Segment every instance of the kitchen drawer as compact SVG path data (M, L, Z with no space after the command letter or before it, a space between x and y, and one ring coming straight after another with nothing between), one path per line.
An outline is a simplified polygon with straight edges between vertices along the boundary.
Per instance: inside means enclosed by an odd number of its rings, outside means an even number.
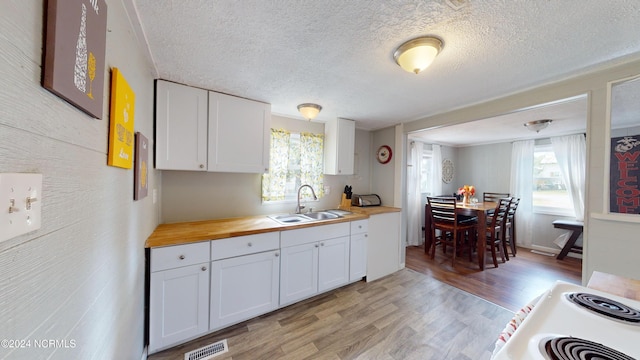
M279 232L271 232L267 233L228 238L211 241L211 260L216 260L255 253L278 249L279 247Z
M349 236L350 232L350 222L344 222L342 223L323 225L305 228L283 231L281 233L281 247L285 247L298 245L345 236Z
M361 220L353 221L351 223L351 234L355 234L364 233L368 232L368 219L363 219L365 220Z
M151 249L151 270L152 272L180 267L202 263L210 261L209 256L209 251L210 241L202 242L180 245L161 247Z

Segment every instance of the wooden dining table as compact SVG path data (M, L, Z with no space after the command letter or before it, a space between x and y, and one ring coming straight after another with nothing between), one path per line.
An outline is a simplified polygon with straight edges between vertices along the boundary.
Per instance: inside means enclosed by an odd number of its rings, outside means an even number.
M477 231L480 237L477 242L477 251L480 270L484 270L485 260L486 241L482 241L485 235L483 227L485 226L488 212L495 209L498 204L495 202L480 202L473 204L465 204L461 202L457 202L456 207L456 212L461 215L472 216L477 216L478 220L478 224L480 227ZM425 208L425 252L428 253L431 246L432 241L430 209L428 202Z

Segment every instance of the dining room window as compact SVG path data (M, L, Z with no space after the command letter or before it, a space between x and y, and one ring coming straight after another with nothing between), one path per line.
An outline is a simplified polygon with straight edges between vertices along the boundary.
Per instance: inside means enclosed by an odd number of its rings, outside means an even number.
M420 179L420 189L421 193L425 193L430 196L434 196L436 194L432 194L431 184L432 184L433 160L433 151L430 149L424 149L422 154L420 172L421 170Z
M551 144L545 144L543 145L536 145L534 149L533 174L533 189L532 198L533 208L535 212L559 215L574 215L573 205L565 184L562 177L561 170Z
M264 174L262 178L262 202L292 202L297 201L297 192L299 187L304 184L308 184L313 187L318 198L324 197L323 174L324 135L303 132L297 133L280 129L271 129L270 161L269 172ZM308 188L304 188L301 194L304 199L312 196Z

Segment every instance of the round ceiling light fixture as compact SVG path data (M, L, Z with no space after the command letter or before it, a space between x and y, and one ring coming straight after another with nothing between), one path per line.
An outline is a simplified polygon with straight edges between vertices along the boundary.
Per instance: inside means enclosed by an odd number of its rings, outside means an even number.
M432 63L443 47L443 41L437 38L428 36L426 37L419 37L408 41L399 46L394 53L394 58L397 64L404 70L417 74L427 68Z
M542 119L540 120L530 121L524 124L525 127L530 130L538 133L541 130L547 127L552 121L551 119Z
M303 115L303 117L310 121L312 120L318 115L322 108L320 105L311 103L304 103L297 106L298 111Z

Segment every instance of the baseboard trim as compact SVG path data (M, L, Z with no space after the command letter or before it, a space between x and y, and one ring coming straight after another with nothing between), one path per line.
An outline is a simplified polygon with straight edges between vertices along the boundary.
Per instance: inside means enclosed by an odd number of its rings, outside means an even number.
M543 246L537 245L533 245L530 247L524 247L533 250L547 253L551 253L557 256L560 253L561 249ZM575 253L569 252L566 257L570 257L579 259L583 259L582 254Z

